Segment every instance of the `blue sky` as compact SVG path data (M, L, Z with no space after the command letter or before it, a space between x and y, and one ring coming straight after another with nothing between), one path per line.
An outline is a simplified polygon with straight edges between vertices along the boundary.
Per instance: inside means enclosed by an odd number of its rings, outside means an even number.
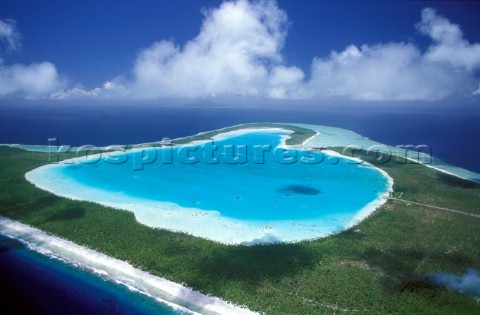
M396 100L403 101L478 98L480 74L480 30L478 23L479 2L371 2L283 1L271 2L245 1L74 1L76 2L7 0L0 3L0 98L96 98L129 99L244 97L263 99L319 99L340 98L371 101Z

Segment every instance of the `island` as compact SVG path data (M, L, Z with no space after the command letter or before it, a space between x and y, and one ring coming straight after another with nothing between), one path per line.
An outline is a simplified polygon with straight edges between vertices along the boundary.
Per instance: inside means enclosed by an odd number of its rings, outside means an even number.
M278 123L261 123L240 125L173 140L111 148L90 148L86 150L70 150L58 153L52 161L52 148L23 148L19 146L0 146L1 172L0 233L34 244L37 249L101 270L113 277L128 276L134 278L133 286L171 302L202 313L313 313L350 312L373 313L396 312L408 313L429 312L475 312L480 310L478 302L467 295L446 289L434 280L440 271L460 275L470 268L480 270L480 237L478 233L480 188L478 175L437 161L429 161L427 154L380 144L349 131L332 127ZM81 158L79 154L88 154L87 159L103 153L115 157L118 152L143 152L147 149L185 146L221 140L228 133L271 129L284 131L283 144L287 148L312 152L345 161L354 161L356 169L378 170L378 180L384 179L378 190L369 192L380 198L374 200L374 206L335 230L302 239L267 238L253 243L251 239L227 242L158 226L149 226L137 218L135 212L95 202L64 198L34 186L36 181L26 174L43 167ZM281 191L285 199L320 195L321 188L291 184ZM231 202L242 203L244 195L234 194ZM275 230L275 226L264 225L265 231Z

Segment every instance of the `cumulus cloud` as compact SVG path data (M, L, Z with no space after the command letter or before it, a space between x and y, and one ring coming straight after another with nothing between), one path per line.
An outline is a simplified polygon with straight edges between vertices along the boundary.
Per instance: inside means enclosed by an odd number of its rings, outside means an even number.
M463 38L463 34L459 26L452 23L428 7L421 12L421 20L416 26L421 34L431 37L432 43L425 53L411 43L396 42L357 46L352 44L340 52L333 51L329 56L313 58L310 80L306 80L304 73L300 68L286 65L282 54L288 21L285 13L272 1L251 2L240 0L235 2L224 2L218 9L206 11L200 34L182 47L170 41L161 41L140 52L134 66L134 82L132 86L132 96L142 98L169 97L199 97L223 95L242 95L275 98L297 98L312 99L338 97L355 100L438 100L448 97L478 94L478 80L474 71L480 67L480 44L471 44Z
M133 65L132 76L128 79L114 79L105 82L103 86L91 89L84 88L80 85L65 90L62 85L54 65L47 62L28 65L4 65L1 61L2 51L19 49L20 37L13 20L0 20L0 41L6 49L0 49L0 96L15 94L22 95L47 95L57 99L80 98L125 98L142 99L171 98L248 97L282 99L322 99L334 97L355 100L377 101L382 100L437 100L454 97L479 96L480 44L467 42L460 27L429 8L422 10L420 22L415 26L419 33L430 38L432 44L424 51L412 43L396 42L365 44L353 44L340 51L332 51L329 55L313 57L308 77L300 67L289 65L284 57L283 50L289 25L286 13L280 9L275 1L259 0L234 0L223 2L219 7L205 11L201 28L197 36L182 45L166 40L159 41L139 51Z
M309 97L324 97L339 96L357 100L438 100L450 96L471 95L478 85L478 80L472 71L480 66L480 44L471 45L463 39L463 34L458 26L451 23L446 19L436 14L434 10L427 8L422 11L422 21L416 26L422 33L432 38L433 42L426 52L422 53L415 45L407 43L390 43L358 46L352 45L341 52L332 52L328 58L315 58L312 64L312 78L309 83Z
M333 52L327 59L315 58L312 64L312 78L309 84L308 92L310 97L344 97L356 100L437 100L457 94L473 93L473 87L477 82L471 72L466 70L455 71L452 66L427 61L418 49L411 44L401 43L389 43L371 46L365 45L358 47L352 45L341 53Z
M43 62L41 63L34 63L26 66L18 64L7 66L0 66L0 95L4 96L12 94L21 94L27 97L35 97L44 96L58 89L61 85L58 76L58 74L54 65L48 62Z
M202 96L235 95L286 97L303 78L303 72L299 68L284 66L281 53L287 32L287 15L272 1L260 1L251 3L245 0L222 3L219 8L204 12L205 17L199 34L182 47L170 41L161 41L140 52L135 63L134 71L135 81L133 89L135 96L147 98L169 96L197 97Z
M432 282L436 284L444 287L450 290L456 291L462 294L480 297L480 272L472 268L470 268L464 275L458 276L448 273L437 273L432 275Z
M21 44L21 36L17 29L15 21L9 19L5 20L0 20L0 39L3 49L0 49L0 96L19 95L29 98L34 97L45 97L57 90L63 85L60 79L55 66L49 62L33 63L29 65L16 64L10 65L4 64L1 53L5 51L10 51L19 49Z
M425 55L425 59L432 62L447 63L457 68L472 70L480 67L480 43L471 44L463 38L463 33L458 25L452 23L444 17L437 15L435 11L431 8L427 8L422 11L422 21L416 26L422 33L428 36L433 40L433 44L429 48Z

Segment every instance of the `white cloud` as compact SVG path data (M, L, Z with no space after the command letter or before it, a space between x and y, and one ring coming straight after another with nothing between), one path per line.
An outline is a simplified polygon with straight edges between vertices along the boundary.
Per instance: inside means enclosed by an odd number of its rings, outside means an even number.
M340 51L332 51L328 56L314 57L308 78L300 68L288 65L282 53L287 34L288 20L286 13L280 9L275 1L260 0L256 1L236 0L223 2L218 8L204 11L204 19L198 35L183 45L176 44L172 41L159 41L140 51L135 59L131 80L117 78L106 82L102 87L87 89L79 85L65 89L53 64L46 62L27 65L2 65L0 53L0 96L15 95L35 97L48 95L57 99L90 97L95 98L132 98L136 99L233 97L244 96L257 98L290 99L319 99L338 97L354 100L438 100L446 98L479 95L480 43L468 43L459 27L429 8L422 10L421 20L416 26L417 30L431 39L431 45L424 51L411 43L398 42L351 45ZM0 42L9 50L17 49L20 44L20 35L13 20L0 20Z
M341 52L332 52L328 57L314 57L311 68L311 79L307 81L301 68L285 66L282 51L286 35L287 15L273 2L251 2L241 0L234 2L224 2L219 8L206 12L200 34L181 48L168 40L159 42L141 51L135 63L132 96L139 98L174 97L203 97L223 95L237 96L242 95L275 98L304 98L311 99L335 97L357 100L435 100L462 95L472 95L479 83L473 72L480 67L480 44L470 44L465 40L459 27L427 7L422 11L421 22L417 24L417 29L432 39L432 43L425 53L411 43L381 43L359 46L351 45Z
M458 276L454 274L441 272L433 274L432 277L433 283L444 287L450 290L453 290L465 295L468 295L476 297L480 297L480 272L473 268L469 268L467 272L462 275Z
M463 34L459 26L450 22L445 18L436 14L433 9L427 8L422 11L422 18L421 22L417 24L417 28L424 34L430 37L434 42L429 48L425 55L425 59L432 62L448 63L455 67L464 68L470 70L480 67L480 43L471 44L463 38Z
M308 92L309 97L343 97L356 100L437 100L453 95L467 93L477 82L469 71L456 71L451 66L427 61L418 49L411 44L399 43L389 43L371 46L365 45L359 48L353 45L340 53L334 52L327 58L321 59L315 58L312 64L312 78L309 84Z
M69 89L65 90L63 89L55 92L50 95L50 98L55 99L64 99L91 98L111 98L126 97L129 92L127 88L120 83L121 79L118 78L113 81L106 81L101 88L99 87L88 90L83 87L76 87Z
M297 97L301 94L302 86L302 82L304 78L304 74L302 70L296 67L286 67L281 65L273 68L270 75L269 82L268 96L272 98L278 99L282 99L292 97Z
M420 31L432 38L433 43L424 54L413 44L403 43L392 43L358 46L352 45L341 52L332 52L328 58L315 58L312 64L312 78L309 84L308 97L327 97L338 96L358 100L437 100L453 96L472 94L479 82L472 71L480 66L480 44L471 45L463 39L463 35L458 26L450 23L447 19L437 15L432 9L427 8L422 11L422 21L416 26Z
M89 90L86 89L82 87L75 87L70 89L64 90L60 90L53 92L50 96L50 98L55 99L74 99L81 98L90 97L94 98L97 97L101 90L101 88L96 88Z
M0 66L0 96L5 96L13 94L18 94L27 97L41 97L45 96L61 87L62 84L59 78L58 74L54 65L48 62L44 62L40 63L35 63L28 65L22 65L18 64L6 66Z
M134 66L135 83L133 87L134 97L145 98L172 96L192 97L226 95L283 96L303 78L303 73L298 67L285 67L281 53L286 35L287 15L272 1L262 1L251 3L245 0L222 3L219 8L204 12L205 17L199 35L181 47L169 41L161 41L140 52Z
M17 29L15 21L10 19L0 20L0 41L5 44L7 50L16 50L20 48L21 44L21 36Z
M58 74L55 66L49 62L33 63L29 65L16 64L12 65L4 64L0 54L0 97L12 95L20 95L27 98L48 96L48 94L59 89L63 84ZM18 50L21 44L20 40L21 36L17 30L15 21L11 20L0 20L0 42L5 47L4 51Z

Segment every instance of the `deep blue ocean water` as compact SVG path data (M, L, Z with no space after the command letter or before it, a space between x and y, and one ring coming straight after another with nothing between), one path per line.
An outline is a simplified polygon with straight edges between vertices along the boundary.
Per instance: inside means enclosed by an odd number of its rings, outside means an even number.
M354 131L366 137L388 145L425 144L431 148L434 158L438 158L448 163L480 173L480 147L477 142L480 137L480 104L440 104L418 103L371 104L355 103L347 105L339 104L290 106L286 104L253 108L245 107L202 108L190 107L163 107L156 104L138 104L117 106L110 104L60 104L45 106L40 103L19 104L13 103L0 105L0 143L14 143L48 145L48 138L58 137L60 144L78 146L88 144L103 146L113 144L130 144L157 141L165 137L173 138L191 135L200 132L248 122L292 122L324 125L338 127Z
M142 294L130 291L128 288L106 280L90 272L54 258L50 258L27 248L19 241L0 235L0 311L5 315L8 306L10 314L149 314L181 314L168 307Z
M87 144L99 145L140 143L160 140L165 137L175 138L241 123L256 122L294 122L326 125L349 129L369 138L389 145L410 144L426 144L431 147L434 158L480 173L480 148L478 144L480 136L480 113L477 104L468 104L459 109L459 104L376 104L370 105L362 104L314 106L290 106L283 104L274 108L269 106L257 108L240 107L226 108L161 107L154 104L139 104L120 106L99 103L91 104L60 104L44 106L41 102L21 103L7 102L0 105L0 143L13 143L47 145L47 138L57 137L61 144L77 146ZM109 283L97 276L50 259L0 237L0 266L2 293L2 304L16 305L20 311L26 309L37 314L46 313L66 314L89 313L94 308L96 313L122 314L127 313L143 313L143 307L149 308L151 300L134 294L123 287Z

